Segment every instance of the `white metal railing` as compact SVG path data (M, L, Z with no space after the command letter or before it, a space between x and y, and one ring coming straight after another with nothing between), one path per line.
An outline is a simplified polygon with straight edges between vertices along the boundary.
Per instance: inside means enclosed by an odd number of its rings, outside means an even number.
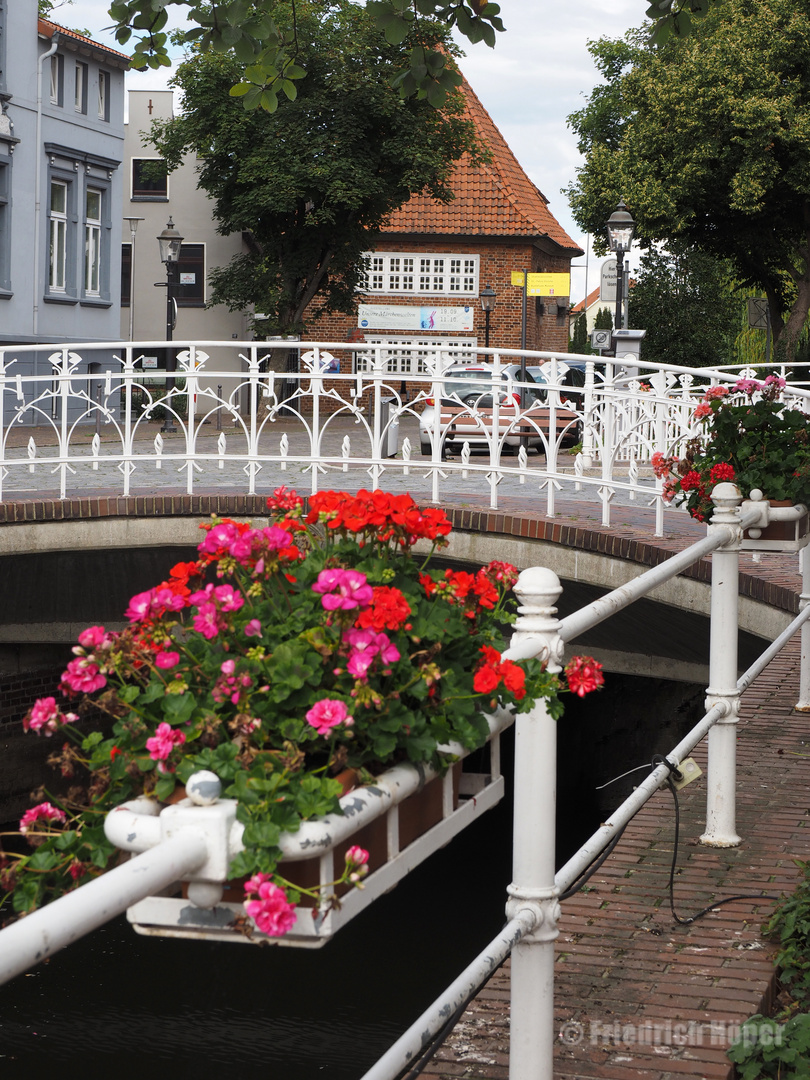
M553 1007L554 951L561 899L704 736L708 736L706 829L700 842L711 847L736 847L736 745L740 695L794 633L801 632L799 709L810 710L810 560L804 559L800 615L741 677L737 674L738 579L743 530L762 529L772 520L796 520L806 515L806 508L772 508L763 500L743 501L735 485L723 483L713 489L714 511L707 538L566 618L557 620L555 606L563 589L557 575L545 568L524 569L515 588L520 610L506 658L539 657L552 672L561 670L566 644L712 552L710 657L705 716L559 871L555 870L556 725L542 700L516 718L513 881L508 890L507 926L365 1076L364 1080L394 1080L506 957L511 954L510 1076L518 1080L552 1080L555 1035ZM220 800L208 781L196 786L192 777L189 800L161 812L159 824L134 804L111 813L108 831L125 849L143 851L132 860L0 932L0 983L123 911L179 880L190 880L188 899L174 928L187 921L190 908L205 913L190 923L191 937L216 931L224 924L216 917L230 860L240 844L233 800ZM408 795L413 780L399 778L385 798L365 797L360 814L372 818ZM493 733L512 720L508 715L491 718ZM233 911L224 910L224 922L233 921ZM495 760L490 772L500 774Z
M730 371L657 365L630 370L598 357L513 350L477 350L477 361L490 364L492 390L504 387L502 372L515 363L541 369L545 398L540 407L502 407L496 394L490 412L456 398L456 409L476 438L453 437L452 422L430 403L441 401L446 367L471 356L461 345L426 349L416 372L403 376L384 345L304 342L146 342L0 347L0 499L12 498L17 490L66 497L113 490L123 495L161 490L193 493L213 484L242 493L268 492L283 482L311 490L350 483L373 488L405 485L415 496L438 503L461 480L496 509L500 491L537 492L537 505L554 517L559 492L574 492L599 502L604 525L610 525L612 504L628 500L654 508L656 536L664 532L662 485L648 466L654 450L669 452L693 433L693 408L709 383L732 383L752 369ZM177 358L174 372L144 367L168 346ZM787 394L788 405L810 411L810 392L793 385ZM573 392L565 377L572 361L584 368L584 385Z

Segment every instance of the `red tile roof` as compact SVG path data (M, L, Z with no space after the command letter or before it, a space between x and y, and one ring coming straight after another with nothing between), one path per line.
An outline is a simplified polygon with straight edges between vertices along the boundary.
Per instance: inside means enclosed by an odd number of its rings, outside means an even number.
M595 288L585 299L580 301L572 307L571 314L574 315L590 308L598 299L600 292L600 287Z
M466 154L457 165L451 183L456 198L446 206L423 194L414 196L391 216L383 231L387 233L484 235L527 238L545 236L574 256L583 253L548 210L548 201L526 175L497 127L465 79L461 90L466 100L465 114L475 123L479 139L491 150L491 164L473 167Z
M38 33L48 38L52 38L55 33L75 40L111 55L128 65L130 57L126 54L113 49L90 38L40 17L38 21Z

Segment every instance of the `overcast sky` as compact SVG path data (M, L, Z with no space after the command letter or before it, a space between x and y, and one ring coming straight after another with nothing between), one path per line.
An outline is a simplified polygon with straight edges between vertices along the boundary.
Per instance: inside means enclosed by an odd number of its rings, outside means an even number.
M506 31L498 36L496 49L465 43L466 56L461 62L461 68L529 176L549 200L551 211L572 238L584 249L585 238L573 221L562 189L574 178L579 159L573 134L567 127L566 116L581 107L598 78L587 48L588 41L604 36L617 37L643 21L648 0L578 0L565 6L548 0L500 0ZM76 0L54 12L54 21L91 31L93 38L119 49L108 31L107 0ZM157 72L130 72L127 77L130 89L157 89L165 87L168 69ZM572 277L572 303L586 294L584 257ZM597 263L591 256L587 283L590 290L598 284Z

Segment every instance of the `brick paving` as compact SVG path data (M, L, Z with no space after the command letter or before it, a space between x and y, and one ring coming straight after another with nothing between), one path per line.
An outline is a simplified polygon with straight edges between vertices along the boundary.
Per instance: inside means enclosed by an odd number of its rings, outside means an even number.
M671 794L659 792L632 821L612 856L581 892L564 903L557 952L556 1006L558 1031L555 1076L572 1080L729 1080L734 1074L725 1054L729 1026L768 1006L774 993L773 944L761 938L761 926L773 904L754 900L731 904L688 926L677 925L670 916L667 885L675 835ZM683 917L730 894L790 891L798 879L793 859L810 859L810 717L792 712L798 693L799 645L795 640L768 668L744 696L738 732L738 830L744 841L737 849L715 850L699 845L705 814L705 779L681 791L681 830L675 893L676 908ZM653 565L705 534L703 528L680 514L667 517L668 538L653 538L651 513L638 505L622 506L616 525L601 527L599 506L573 497L560 498L558 515L551 520L536 511L536 497L505 494L496 513L463 491L443 495L443 504L457 529L536 538ZM216 493L187 496L169 493L125 499L108 494L69 500L37 497L0 503L0 524L113 516L259 515L264 507L264 497ZM476 999L424 1075L446 1079L508 1080L509 972L508 962ZM761 563L745 553L741 560L741 592L791 612L797 611L800 582L797 556L763 555ZM707 581L711 560L705 560L690 572ZM705 744L693 754L705 770Z

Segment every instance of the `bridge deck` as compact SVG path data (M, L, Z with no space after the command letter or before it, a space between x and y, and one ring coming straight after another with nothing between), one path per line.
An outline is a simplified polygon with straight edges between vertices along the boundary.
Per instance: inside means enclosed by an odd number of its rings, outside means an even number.
M557 1011L561 1037L557 1043L556 1076L580 1080L673 1080L686 1077L730 1078L733 1072L725 1056L731 1025L768 1006L774 991L773 944L761 939L761 924L773 905L767 901L733 903L689 926L675 925L668 908L667 885L675 835L671 795L662 791L638 814L612 855L583 891L564 903L557 953ZM798 693L798 642L792 643L744 696L739 729L738 829L744 840L738 849L719 851L697 845L704 818L705 786L699 781L681 792L681 829L675 895L676 909L685 917L714 900L733 894L790 891L798 881L793 859L810 859L810 828L807 815L810 756L805 754L810 718L792 712ZM703 535L703 527L679 516L667 540L653 538L650 513L634 506L623 507L619 522L607 530L599 525L599 506L569 498L560 501L560 515L552 521L533 511L532 497L506 496L498 512L470 503L461 489L443 502L458 529L543 539L652 565ZM449 1080L459 1077L505 1080L508 1076L509 973L508 963L480 994L424 1074ZM113 516L261 514L263 498L217 494L188 496L172 495L123 499L101 495L63 502L41 498L0 504L0 524ZM764 555L759 563L743 555L741 592L790 611L797 611L800 582L797 556ZM696 567L694 574L707 580L708 564ZM706 747L694 754L703 767Z

